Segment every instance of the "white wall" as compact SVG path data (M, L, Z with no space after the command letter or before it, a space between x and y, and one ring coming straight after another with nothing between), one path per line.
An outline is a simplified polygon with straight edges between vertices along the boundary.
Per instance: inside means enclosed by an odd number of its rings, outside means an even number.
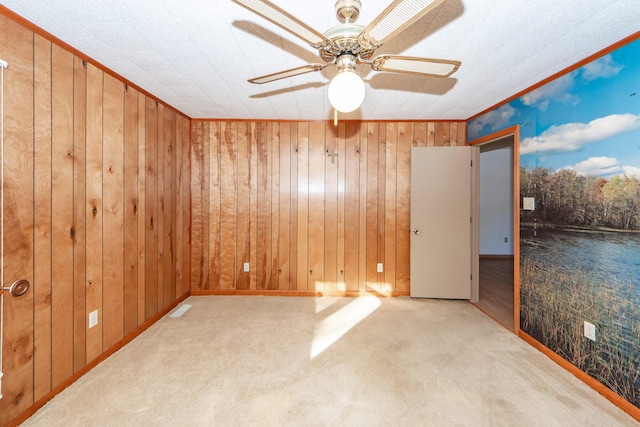
M479 210L480 222L479 251L480 255L514 255L513 236L513 147L508 147L480 153L480 197Z

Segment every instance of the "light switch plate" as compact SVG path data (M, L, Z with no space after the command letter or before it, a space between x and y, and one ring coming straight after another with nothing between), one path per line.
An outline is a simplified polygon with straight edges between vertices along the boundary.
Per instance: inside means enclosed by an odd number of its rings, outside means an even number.
M533 197L523 197L523 210L527 210L531 211L535 210L535 198Z

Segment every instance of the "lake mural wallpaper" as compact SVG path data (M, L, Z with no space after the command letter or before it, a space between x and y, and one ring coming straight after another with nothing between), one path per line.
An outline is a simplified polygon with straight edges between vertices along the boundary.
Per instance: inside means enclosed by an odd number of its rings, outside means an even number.
M603 56L469 122L467 139L472 140L516 124L520 124L520 196L535 198L535 210L521 210L520 251L521 310L520 325L522 330L636 406L640 408L640 40L636 40ZM585 320L595 326L595 342L584 336Z

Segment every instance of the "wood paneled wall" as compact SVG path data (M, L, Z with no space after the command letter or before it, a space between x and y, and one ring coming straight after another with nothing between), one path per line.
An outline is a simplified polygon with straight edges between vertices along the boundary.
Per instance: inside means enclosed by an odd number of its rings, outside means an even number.
M409 294L410 165L411 146L465 145L465 122L341 122L337 128L329 122L285 122L213 121L193 120L192 125L192 240L191 283L193 293L285 292L290 293L323 292L327 293L378 292L385 294ZM383 263L385 272L377 273L377 263ZM250 263L250 272L244 272L243 263Z
M3 285L8 286L17 279L28 279L32 286L28 294L15 299L5 293L2 399L0 403L0 426L9 422L133 332L152 317L189 292L189 160L190 120L9 18L0 14L0 57L9 63L4 80L4 212L2 218L4 230ZM92 310L99 310L99 325L88 329L88 316Z

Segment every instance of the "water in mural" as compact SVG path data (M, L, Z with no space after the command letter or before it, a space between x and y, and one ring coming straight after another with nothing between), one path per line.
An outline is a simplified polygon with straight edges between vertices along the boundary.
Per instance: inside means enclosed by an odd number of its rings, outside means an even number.
M535 198L535 210L521 212L521 329L635 405L640 407L640 40L636 40L502 106L471 121L468 127L469 138L474 139L515 124L520 124L520 196ZM588 340L583 333L584 320L596 325L596 341Z

